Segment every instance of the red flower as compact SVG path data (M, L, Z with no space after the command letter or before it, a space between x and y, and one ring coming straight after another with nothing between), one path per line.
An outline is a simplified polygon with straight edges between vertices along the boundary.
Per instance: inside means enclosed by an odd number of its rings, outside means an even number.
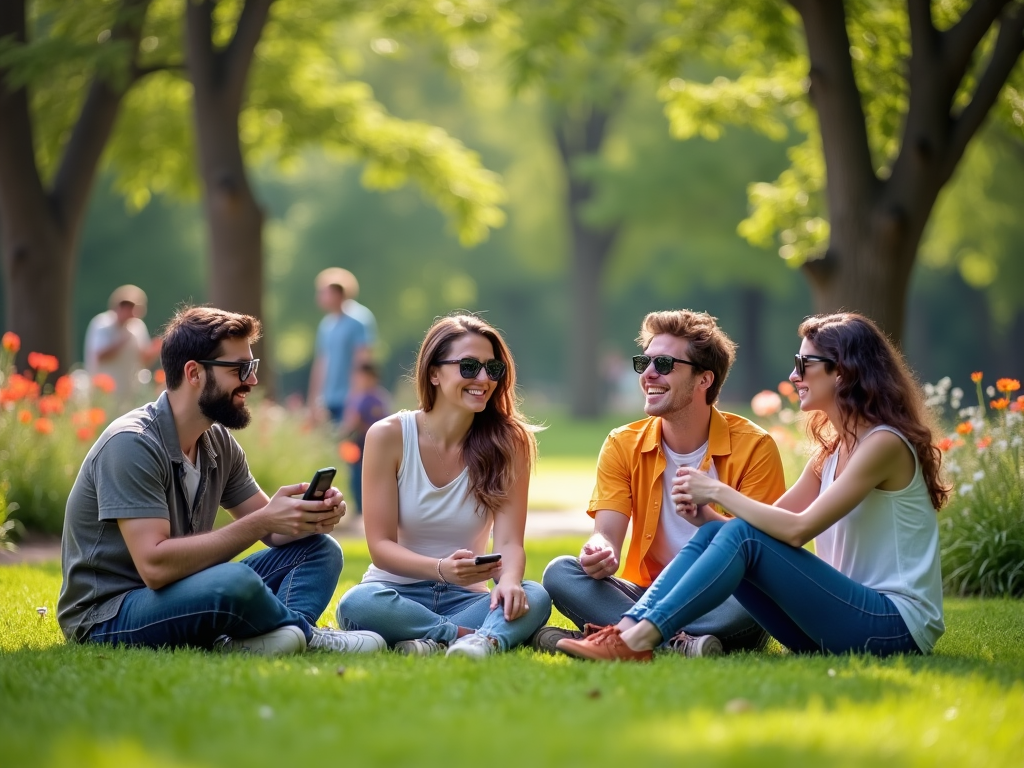
M47 418L42 417L37 419L34 425L35 430L41 434L50 434L53 432L54 428L53 422Z
M155 383L162 385L166 383L166 375L163 369L157 369L154 373L153 379Z
M338 452L341 459L350 464L357 462L359 460L361 453L359 446L350 441L344 441L339 444Z
M954 441L953 438L945 437L936 444L940 451L945 452L949 451L954 445Z
M21 341L19 336L10 331L3 334L2 340L0 340L0 344L4 350L12 354L18 352L21 346Z
M65 400L69 398L73 392L73 384L71 378L65 375L58 378L55 384L55 395L63 400Z
M93 376L92 381L93 385L105 393L110 394L116 390L117 386L116 382L112 377L107 374L100 373Z
M971 377L972 382L976 383L980 383L983 377L983 373L979 371L980 372L972 372Z
M28 410L20 410L18 414L18 418L20 423L24 424L28 424L32 422L33 418L33 414Z
M1010 410L1014 412L1019 412L1024 411L1024 395L1018 397L1015 401L1010 404Z
M5 390L0 390L0 402L16 402L22 399L32 399L38 396L39 392L39 385L29 378L17 373L13 373L8 380L8 386Z
M38 405L40 413L45 416L57 415L63 413L64 409L64 403L62 399L55 395L47 395L40 398Z
M78 439L84 442L91 441L94 437L95 434L93 429L87 426L82 426L77 429L76 434Z
M54 356L36 352L30 352L28 356L28 362L29 366L39 372L48 374L57 370L59 366L58 359Z
M984 449L988 447L992 442L992 436L985 436L976 442L977 449Z

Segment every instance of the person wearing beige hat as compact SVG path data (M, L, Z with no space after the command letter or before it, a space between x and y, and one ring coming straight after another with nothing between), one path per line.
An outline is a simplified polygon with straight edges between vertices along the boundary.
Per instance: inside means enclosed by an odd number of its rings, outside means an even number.
M116 386L115 394L120 401L131 401L139 385L138 374L155 360L160 351L160 339L151 339L143 319L147 306L147 297L144 291L136 286L128 284L118 287L111 295L108 302L109 308L92 319L88 327L85 338L85 368L90 375L105 374L112 378Z

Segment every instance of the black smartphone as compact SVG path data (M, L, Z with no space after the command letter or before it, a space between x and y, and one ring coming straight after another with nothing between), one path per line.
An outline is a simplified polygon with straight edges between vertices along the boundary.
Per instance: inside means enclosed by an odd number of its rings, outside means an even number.
M322 500L327 490L331 488L336 472L336 468L332 467L326 467L316 471L309 485L302 498L304 500Z
M493 553L477 556L474 559L474 564L477 565L490 564L498 562L501 560L501 553Z

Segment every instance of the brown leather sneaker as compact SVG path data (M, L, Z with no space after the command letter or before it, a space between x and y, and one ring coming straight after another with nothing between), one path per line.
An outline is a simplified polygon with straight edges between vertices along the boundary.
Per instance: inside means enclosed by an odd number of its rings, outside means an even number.
M608 626L586 638L580 640L570 639L559 640L556 645L557 649L569 655L583 659L612 661L616 660L644 662L650 662L653 656L652 651L635 651L629 648L621 637L621 631L615 626Z

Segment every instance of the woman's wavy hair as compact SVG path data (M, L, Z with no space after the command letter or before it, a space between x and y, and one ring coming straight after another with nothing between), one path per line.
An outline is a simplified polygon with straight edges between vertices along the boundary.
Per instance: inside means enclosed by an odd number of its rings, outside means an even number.
M484 410L476 415L462 446L462 454L468 468L470 490L476 498L478 510L494 512L500 508L516 478L515 470L517 456L528 456L527 472L531 470L536 458L536 426L529 424L519 409L519 399L516 393L516 370L512 354L498 330L477 316L466 314L455 314L437 319L427 332L419 351L413 376L420 406L425 413L433 409L436 399L436 386L430 382L430 369L440 360L446 359L455 340L469 334L477 334L489 340L494 348L495 358L507 364L507 372L498 382Z
M900 431L913 446L919 460L932 505L937 510L945 504L951 489L941 478L941 453L933 441L933 421L925 406L921 390L900 354L891 342L870 319L855 313L838 313L807 318L798 329L799 335L813 344L821 355L836 360L836 365L827 364L827 370L837 370L839 377L836 382L835 395L843 433L855 438L857 421L861 419L873 426L888 425ZM819 474L827 456L838 449L841 436L822 411L810 415L807 425L808 435L818 445L813 460Z

